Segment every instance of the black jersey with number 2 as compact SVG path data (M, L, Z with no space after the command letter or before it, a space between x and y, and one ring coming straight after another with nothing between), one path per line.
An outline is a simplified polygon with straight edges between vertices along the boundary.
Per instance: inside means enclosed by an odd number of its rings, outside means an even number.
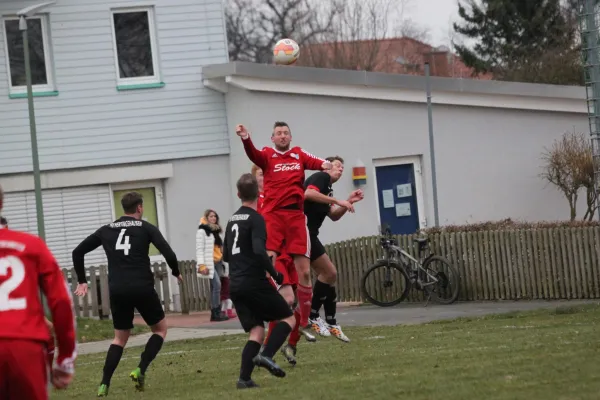
M275 271L266 251L266 230L264 218L255 209L243 206L232 215L227 224L223 248L224 261L229 262L230 292L236 292L250 290L268 283L265 272L275 275Z
M145 221L126 216L124 216L113 222L101 227L77 246L73 253L73 265L78 277L79 283L86 283L84 264L84 255L103 245L108 261L109 285L111 291L118 291L145 286L154 286L154 276L150 267L149 250L151 242L160 251L175 276L179 276L178 262L175 254L157 227Z
M318 235L319 230L330 211L332 205L306 200L305 199L304 207L304 211L307 218L307 226L311 235ZM311 188L326 196L333 196L333 193L331 181L331 176L325 172L316 172L307 178L305 182L305 189Z

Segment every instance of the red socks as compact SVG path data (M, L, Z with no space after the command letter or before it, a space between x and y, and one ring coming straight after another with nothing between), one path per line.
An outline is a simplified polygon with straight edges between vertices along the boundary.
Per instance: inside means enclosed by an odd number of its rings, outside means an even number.
M300 326L299 321L300 323L300 314L297 308L294 311L295 323L294 327L289 337L288 342L291 346L296 347L300 339L299 326Z
M312 287L308 286L298 285L297 290L298 306L300 314L300 327L306 327L311 309L313 292Z
M271 334L274 328L277 324L280 321L270 321L268 325L268 330L267 335L264 340L263 344L266 345Z

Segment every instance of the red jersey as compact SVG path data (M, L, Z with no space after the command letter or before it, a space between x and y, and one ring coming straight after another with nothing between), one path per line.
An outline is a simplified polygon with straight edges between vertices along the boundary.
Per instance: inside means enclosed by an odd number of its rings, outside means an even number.
M42 302L39 296L40 284L51 311L58 349L57 368L72 374L76 355L76 334L72 299L64 277L54 257L44 242L37 236L0 227L0 338L32 340L47 343L51 337L49 329L46 323Z
M246 154L252 162L262 169L264 178L264 200L261 213L265 213L291 205L297 205L299 210L303 210L304 202L304 188L305 170L322 170L322 166L325 160L317 157L305 151L299 147L294 147L284 152L266 146L261 150L256 149L249 136L242 140Z
M262 211L262 209L264 201L264 195L262 191L259 195L257 202L257 212L260 214Z

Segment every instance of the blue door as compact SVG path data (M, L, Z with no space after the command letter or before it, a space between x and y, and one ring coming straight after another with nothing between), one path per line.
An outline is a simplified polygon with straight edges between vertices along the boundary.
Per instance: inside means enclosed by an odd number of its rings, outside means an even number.
M417 206L415 179L414 164L403 164L397 165L376 167L376 176L378 197L380 218L380 223L389 225L393 234L414 234L419 228L419 218Z

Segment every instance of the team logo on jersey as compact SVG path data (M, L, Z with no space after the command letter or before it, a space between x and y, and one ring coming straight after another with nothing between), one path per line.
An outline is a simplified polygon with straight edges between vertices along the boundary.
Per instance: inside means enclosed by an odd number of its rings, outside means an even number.
M275 164L274 167L274 172L294 171L298 171L302 169L299 163L281 163L279 164Z
M295 153L291 153L290 156L298 160L299 160L299 155Z
M272 156L272 158L277 158L278 157L276 153L275 152Z

